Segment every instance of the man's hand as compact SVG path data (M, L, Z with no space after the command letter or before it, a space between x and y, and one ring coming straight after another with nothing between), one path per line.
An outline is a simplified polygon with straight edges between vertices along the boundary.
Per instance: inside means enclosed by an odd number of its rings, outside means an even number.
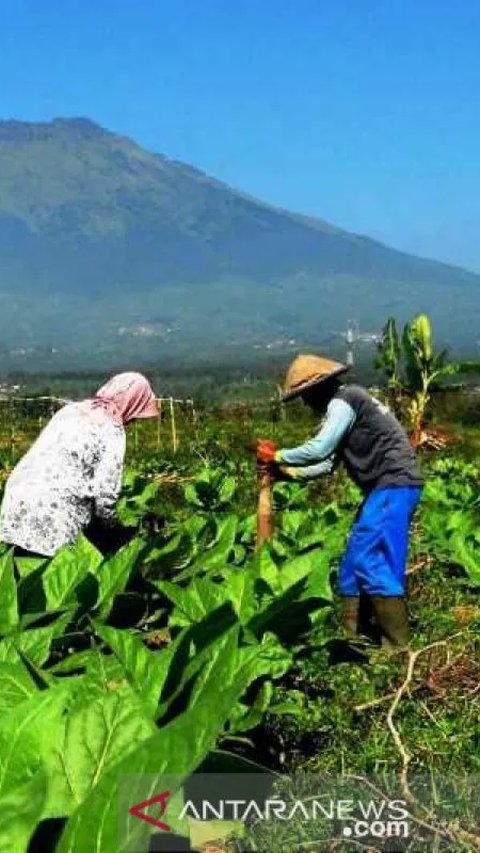
M296 470L294 467L292 467L281 465L272 466L273 470L273 476L275 480L280 481L296 481L300 479Z
M269 465L275 462L275 457L278 447L275 442L268 440L258 439L256 443L256 453L258 462L264 465Z

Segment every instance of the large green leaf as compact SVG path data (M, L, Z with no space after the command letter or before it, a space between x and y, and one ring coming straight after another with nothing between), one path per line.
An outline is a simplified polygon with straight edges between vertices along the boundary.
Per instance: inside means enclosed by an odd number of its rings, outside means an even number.
M245 568L246 571L251 572L268 586L272 592L277 588L278 581L279 569L273 558L270 550L269 543L265 543L255 554L252 559Z
M54 557L43 573L43 587L46 598L46 607L48 611L56 609L67 603L77 602L75 591L88 574L96 576L103 559L101 554L84 536L80 536L76 544L62 548Z
M247 625L258 637L266 630L272 630L282 638L289 634L289 640L311 627L307 619L314 608L314 601L323 600L329 601L333 598L329 580L329 560L320 552L311 551L281 565L277 577L270 582L274 592L274 596L266 596Z
M17 705L37 692L37 689L25 666L20 661L15 663L0 662L0 714Z
M114 655L104 655L99 650L84 672L69 678L64 676L60 678L53 676L54 681L69 685L69 707L72 712L89 705L95 700L119 691L129 692L132 699L138 701L138 697L130 686L122 666Z
M249 673L237 669L236 652L239 629L233 628L224 636L222 646L217 646L214 664L210 667L209 676L194 706L140 745L104 774L97 786L69 820L56 853L84 853L88 850L108 851L147 848L146 840L149 830L146 823L128 814L129 807L163 791L167 780L171 791L178 790L183 780L195 770L213 746L233 706L248 685ZM119 813L119 801L124 804Z
M217 530L215 538L212 544L208 547L200 551L200 554L192 565L175 576L175 581L177 582L206 573L213 574L220 571L225 567L233 553L239 523L237 515L229 515L217 522Z
M30 571L22 574L17 586L19 612L22 614L22 624L29 618L32 613L36 618L40 613L44 614L46 610L46 597L43 585L43 574L48 563L43 561L39 564L33 565Z
M194 507L206 510L211 510L218 509L225 506L231 502L236 489L236 480L230 475L225 476L221 470L213 470L206 467L196 478L195 482L187 484L184 490L185 501Z
M205 558L201 566L208 571L219 568L223 568L230 558L238 531L238 517L235 515L229 515L220 522L218 528L217 537L214 545L205 554Z
M135 537L132 541L120 549L111 557L105 560L98 566L96 573L99 583L99 592L96 606L102 619L106 618L110 612L116 595L124 590L141 553L145 547L145 541L139 537Z
M32 777L22 784L17 784L0 797L0 853L25 853L32 835L43 814L47 790L47 779L44 771L40 767Z
M218 584L206 578L195 578L186 589L167 581L156 583L157 588L177 606L171 617L171 624L178 626L187 626L192 623L196 623L229 599L228 590L225 585Z
M50 752L58 736L61 717L68 703L68 690L63 685L37 692L28 699L17 705L2 717L2 724L0 728L0 797L7 795L18 786L28 781L43 766L42 755Z
M17 594L14 573L13 552L10 550L0 557L0 633L5 634L9 632L18 622L18 615Z
M249 545L254 543L256 535L257 523L257 515L254 513L241 519L239 522L239 541L245 544Z
M48 817L68 816L78 807L107 770L137 745L154 734L156 726L148 719L140 702L128 691L119 691L101 696L66 716L54 748L46 758L50 782L50 794L48 808Z
M138 637L124 630L120 630L94 623L96 632L100 638L106 642L122 666L128 681L141 699L148 712L153 716L157 708L161 691L165 681L174 652L173 647L168 647L157 652L150 652Z
M144 573L149 579L160 577L174 573L183 569L190 564L196 550L195 545L190 535L186 531L182 530L170 538L165 544L160 547L156 547L151 550L145 562L146 566Z
M21 631L11 634L0 641L0 661L13 662L21 660L22 654L33 664L41 667L49 657L53 641L57 638L61 637L67 625L71 620L71 614L65 613L48 626Z
M21 557L15 556L15 564L20 574L21 578L25 578L37 570L46 566L50 558L46 557L33 557L31 556Z
M333 602L333 593L330 581L330 575L331 571L329 555L322 550L317 549L300 556L295 562L298 569L303 561L307 568L306 574L307 578L306 585L300 596L299 600L304 601L308 599L321 599L329 602Z
M380 342L377 346L378 355L375 361L375 367L384 371L388 383L388 387L392 389L398 389L400 385L400 372L401 344L397 329L396 322L393 317L389 317L382 331L382 337Z
M243 569L230 569L225 578L225 585L228 591L228 598L231 602L240 622L246 624L255 613L257 608L255 594L256 572L250 567Z
M254 699L251 705L249 706L239 702L230 717L230 723L231 731L237 734L251 730L260 724L271 702L273 691L273 684L269 681L264 681L260 686Z
M189 534L189 535L199 550L209 547L214 542L218 535L218 530L215 518L211 516L207 517L197 514L193 514L181 522L181 530Z
M266 552L261 557L257 557L258 563L258 576L265 581L275 595L282 595L304 578L310 582L305 584L305 589L315 590L315 595L331 600L332 592L328 580L328 561L322 550L317 549L300 555L284 562L281 566L277 567Z
M266 633L263 637L261 643L256 643L238 648L232 661L232 669L246 686L264 676L275 678L282 676L292 664L292 657L273 634ZM170 699L174 701L177 695L191 679L193 675L197 675L195 682L189 696L189 708L191 709L201 697L205 683L210 679L210 671L215 664L217 647L222 646L224 637L220 637L190 660L183 672L178 688ZM199 661L206 662L199 673Z
M294 540L298 540L301 531L304 531L307 527L311 526L311 517L303 510L289 510L282 513L281 518L281 528L283 533Z
M285 482L279 482L274 484L273 494L274 506L274 510L294 509L298 508L305 509L308 499L304 485L299 483Z
M55 674L69 674L73 672L86 670L91 663L95 664L99 655L103 657L98 649L94 648L90 648L82 651L72 653L58 662L49 667L49 672Z
M224 640L224 636L238 621L231 605L227 604L213 611L201 621L191 626L177 637L171 664L162 692L162 698L157 719L163 719L168 708L167 718L172 719L171 707L176 705L177 698L182 694L188 693L187 698L191 700L192 690L198 692L202 679L199 673L215 659L218 649L222 647Z
M237 486L235 478L231 475L227 475L224 479L221 485L219 492L219 502L221 506L224 506L231 502L235 494Z
M428 362L432 357L433 352L432 345L432 331L430 319L427 315L423 314L415 317L412 322L412 326L415 336L417 344L424 360Z
M212 673L215 669L217 665L217 658L225 644L224 636L220 636L208 646L194 656L185 669L183 681L187 681L193 673L197 673L194 685L189 698L189 710L195 706L202 699L202 695L206 685L211 681ZM247 656L242 655L239 649L235 648L232 652L231 662L231 668L232 678L234 673L241 671L247 661ZM253 678L253 669L250 669L248 677L244 679L246 687ZM198 659L204 660L204 665L200 669L198 665ZM251 658L248 658L248 665L250 666L254 656L253 651Z
M272 678L278 678L285 674L291 666L293 662L292 654L283 646L275 635L269 632L265 632L260 643L242 647L238 652L240 665L248 665L250 668L250 676L252 681L262 676L268 676Z
M158 482L148 482L134 472L129 472L124 478L124 484L125 493L117 503L116 514L123 525L127 527L136 526L146 514L154 509L155 502L159 488Z
M452 557L455 562L462 566L467 574L470 584L476 587L480 587L480 543L476 542L473 537L467 537L460 531L456 531L451 535L450 544Z

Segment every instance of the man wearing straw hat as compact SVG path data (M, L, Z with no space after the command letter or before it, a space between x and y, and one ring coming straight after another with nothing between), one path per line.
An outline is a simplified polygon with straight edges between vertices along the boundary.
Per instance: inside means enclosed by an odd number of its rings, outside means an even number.
M349 474L365 496L350 534L347 547L339 569L338 588L342 604L342 622L349 635L356 635L359 630L360 595L367 595L371 602L377 623L382 633L382 643L387 646L406 647L409 641L409 628L405 597L406 591L406 564L410 523L421 494L422 480L406 433L390 411L359 385L341 383L340 378L348 369L345 365L319 356L309 354L297 356L286 374L283 396L284 402L300 397L313 410L326 416L317 435L297 448L278 449L272 441L258 440L257 455L260 462L271 465L274 474L301 481L330 473L338 462L343 462Z

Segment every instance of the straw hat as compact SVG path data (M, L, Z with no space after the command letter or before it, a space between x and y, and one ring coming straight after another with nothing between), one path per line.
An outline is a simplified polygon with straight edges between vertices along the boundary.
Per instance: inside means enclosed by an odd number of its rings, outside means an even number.
M283 401L287 401L299 396L309 389L328 379L330 379L347 371L348 367L341 363L311 354L301 354L296 357L288 369L285 380L282 397Z

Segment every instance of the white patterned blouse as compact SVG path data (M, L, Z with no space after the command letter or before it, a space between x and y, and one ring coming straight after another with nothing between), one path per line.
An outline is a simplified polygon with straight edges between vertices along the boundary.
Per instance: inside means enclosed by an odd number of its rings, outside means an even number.
M54 415L30 449L13 470L7 482L0 512L0 541L51 557L63 545L74 542L83 528L87 526L93 515L106 520L112 519L121 488L126 442L125 429L115 424L102 408L92 410L88 401L67 404Z

